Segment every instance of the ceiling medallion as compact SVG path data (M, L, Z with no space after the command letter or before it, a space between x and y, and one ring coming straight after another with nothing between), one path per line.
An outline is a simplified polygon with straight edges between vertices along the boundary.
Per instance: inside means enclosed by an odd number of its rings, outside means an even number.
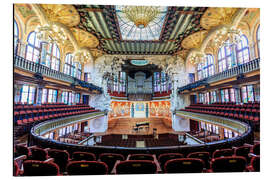
M149 23L155 19L160 12L158 8L159 7L145 6L125 6L123 9L123 11L128 19L134 23L138 28L142 29L147 27Z

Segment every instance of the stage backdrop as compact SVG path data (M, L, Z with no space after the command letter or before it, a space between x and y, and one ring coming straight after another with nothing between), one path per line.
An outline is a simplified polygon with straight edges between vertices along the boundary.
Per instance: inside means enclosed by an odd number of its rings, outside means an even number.
M155 117L171 117L170 106L170 101L127 101L123 102L117 101L112 101L111 104L111 112L109 113L109 117L136 117L140 118Z

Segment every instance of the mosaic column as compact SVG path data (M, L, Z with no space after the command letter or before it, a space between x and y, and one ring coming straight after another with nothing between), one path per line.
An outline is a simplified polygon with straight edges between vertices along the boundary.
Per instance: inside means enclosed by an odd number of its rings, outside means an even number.
M42 93L44 86L39 84L37 87L36 99L36 103L37 105L41 105L42 103Z
M40 64L48 66L50 65L46 65L46 59L47 49L49 45L49 43L47 42L42 42L41 45L41 51L40 60Z

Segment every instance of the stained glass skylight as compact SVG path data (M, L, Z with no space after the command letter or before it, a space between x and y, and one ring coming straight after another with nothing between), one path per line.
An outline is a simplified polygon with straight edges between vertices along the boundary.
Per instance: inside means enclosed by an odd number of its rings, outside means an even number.
M156 8L160 11L159 12L155 17L155 18L148 23L146 27L142 26L136 26L135 23L130 20L125 13L124 10L127 6L116 6L116 12L119 24L119 26L121 34L123 40L158 40L160 36L160 35L167 12L167 7L154 7L152 8Z

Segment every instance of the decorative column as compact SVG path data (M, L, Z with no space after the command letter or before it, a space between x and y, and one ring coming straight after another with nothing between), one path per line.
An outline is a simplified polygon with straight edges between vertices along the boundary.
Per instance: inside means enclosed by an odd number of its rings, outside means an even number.
M224 138L224 128L220 127L219 128L219 134L220 140L223 140Z
M49 67L49 64L46 64L46 61L47 49L49 45L49 43L47 42L42 42L41 45L41 49L40 60L40 64L44 65Z
M57 102L61 102L62 101L61 97L62 93L62 90L58 89L57 93L58 91L57 96Z
M238 63L237 58L236 46L237 46L234 42L231 46L232 54L232 65L230 66L234 67L237 66Z

